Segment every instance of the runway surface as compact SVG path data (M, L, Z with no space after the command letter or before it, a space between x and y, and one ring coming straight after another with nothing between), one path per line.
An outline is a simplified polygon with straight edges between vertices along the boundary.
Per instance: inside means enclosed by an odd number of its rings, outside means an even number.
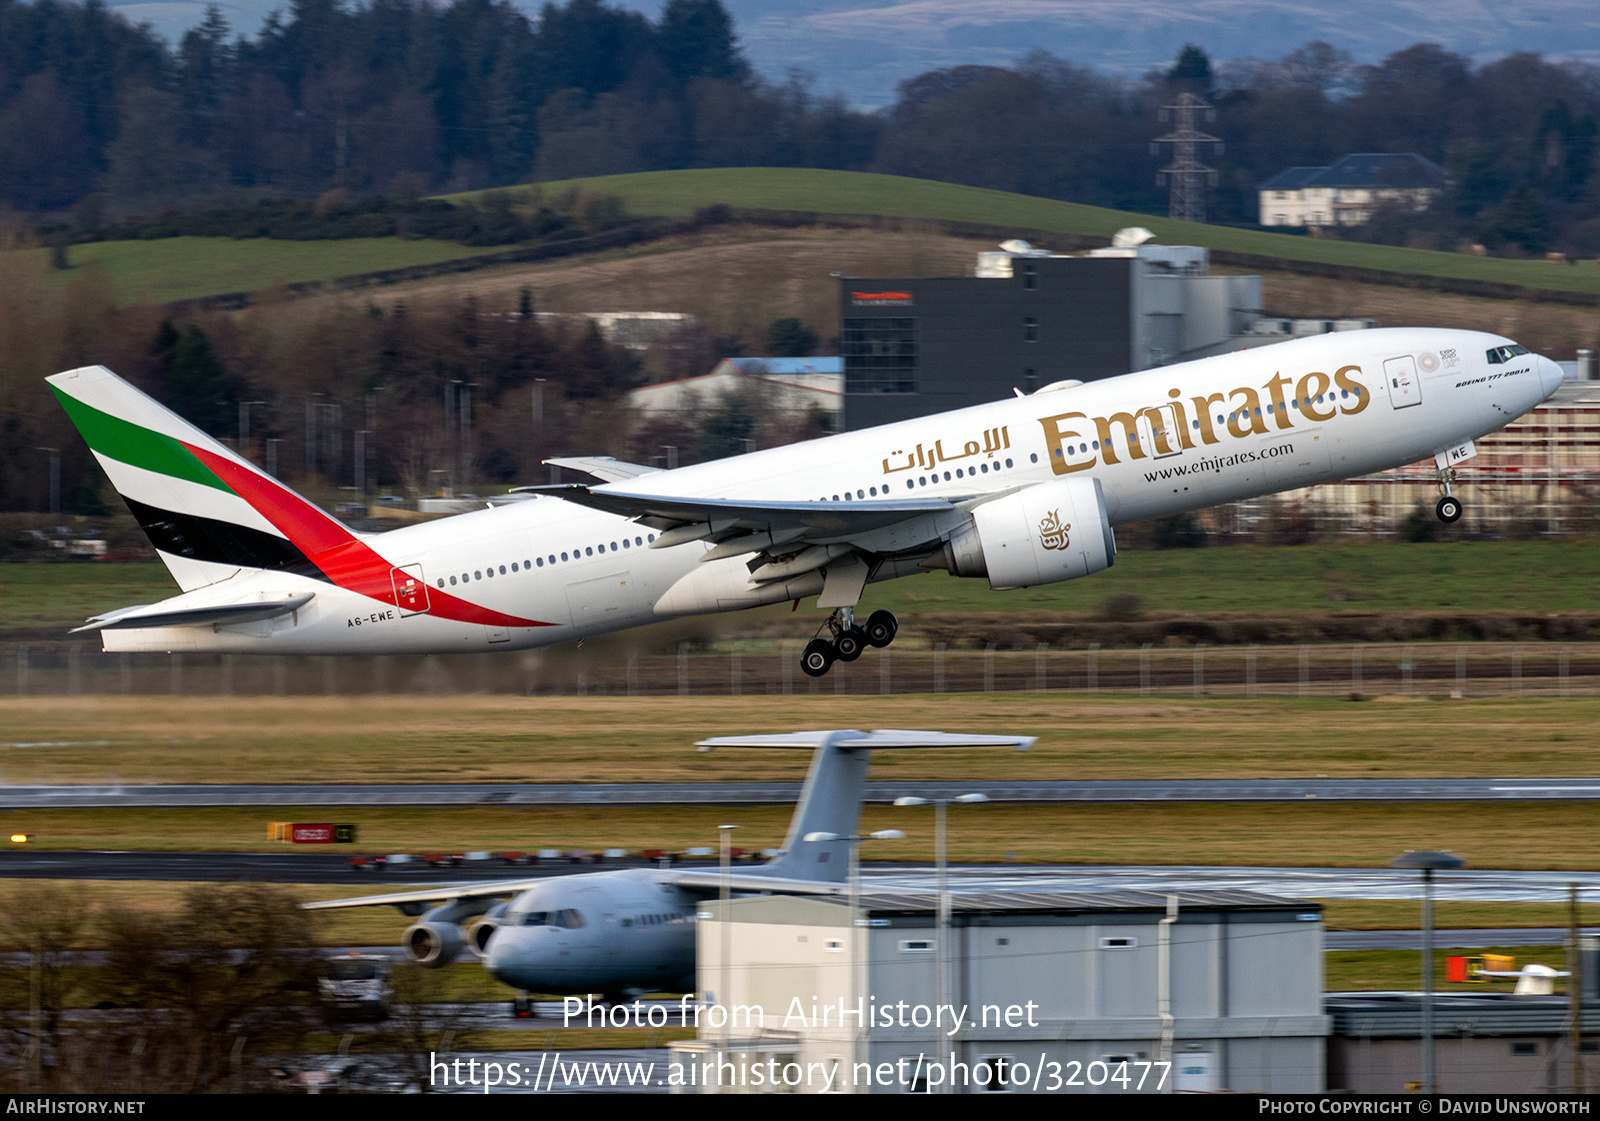
M284 807L404 806L677 805L790 804L798 799L802 784L788 782L703 783L284 785L16 785L0 787L0 809L61 808L265 806ZM1029 781L1001 782L869 782L866 801L885 804L903 796L944 797L979 791L995 802L1030 803L1190 801L1445 801L1600 800L1600 778L1441 778Z
M528 866L493 860L467 861L458 866L391 865L382 873L355 871L346 857L335 854L0 850L0 878L30 878L321 883L377 888L535 878L644 865L640 861ZM1246 890L1294 898L1420 899L1422 891L1417 872L1384 868L1292 868L1195 866L1071 866L961 865L949 870L953 891L1097 891ZM1600 872L1465 869L1436 873L1435 898L1447 900L1482 901L1566 902L1569 883L1578 885L1583 898L1594 901L1600 891ZM933 869L920 865L869 865L863 873L867 888L930 891L936 886ZM735 870L754 870L758 865L743 864Z

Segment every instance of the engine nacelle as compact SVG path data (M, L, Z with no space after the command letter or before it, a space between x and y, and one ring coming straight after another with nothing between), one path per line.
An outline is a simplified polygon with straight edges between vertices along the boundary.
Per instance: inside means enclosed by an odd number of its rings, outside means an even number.
M1024 588L1082 577L1108 568L1114 561L1115 544L1099 480L1076 478L1042 483L975 508L970 523L944 543L944 566L958 576L986 576L994 589Z
M479 919L467 929L466 940L468 949L480 959L486 959L490 940L502 923L510 902L502 902L492 907Z
M450 964L460 954L466 943L465 934L460 925L454 923L419 921L407 929L402 936L402 947L413 962L430 967L439 967Z

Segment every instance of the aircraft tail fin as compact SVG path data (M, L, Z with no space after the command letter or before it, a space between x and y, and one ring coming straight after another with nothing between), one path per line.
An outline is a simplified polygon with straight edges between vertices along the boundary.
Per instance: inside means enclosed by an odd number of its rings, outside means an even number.
M355 535L338 521L104 367L94 366L63 372L46 380L181 588L186 592L228 578L241 569L292 571L315 578L327 578L316 560L356 541Z
M983 735L929 731L876 730L867 734L853 729L768 735L711 738L697 744L704 750L726 747L814 748L813 759L781 852L761 869L763 874L774 878L843 883L848 876L849 838L856 835L871 755L874 749L1007 746L1023 751L1034 742L1034 737ZM840 840L805 840L810 834L830 833Z

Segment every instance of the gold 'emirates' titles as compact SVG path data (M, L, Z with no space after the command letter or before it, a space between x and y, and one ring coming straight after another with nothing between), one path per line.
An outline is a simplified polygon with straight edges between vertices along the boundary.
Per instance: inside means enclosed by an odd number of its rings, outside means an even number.
M1279 373L1262 387L1270 397L1271 411L1263 411L1261 397L1256 389L1242 386L1228 392L1190 398L1198 425L1195 429L1203 444L1218 444L1223 439L1214 425L1221 418L1228 434L1237 438L1270 434L1269 419L1282 431L1294 428L1284 391L1293 384L1298 413L1315 421L1327 421L1339 414L1357 415L1369 405L1372 395L1351 376L1362 374L1360 366L1350 365L1338 369L1331 378L1323 372L1306 373L1297 383ZM1049 458L1054 474L1063 475L1093 468L1097 457L1077 460L1068 440L1095 439L1107 465L1120 462L1112 426L1120 426L1130 460L1148 457L1137 434L1140 417L1149 421L1157 458L1196 446L1180 389L1171 388L1169 403L1093 418L1079 411L1040 418L1049 448ZM1076 419L1093 422L1093 435L1064 426L1066 422ZM1221 403L1230 410L1224 419L1213 414L1213 403ZM1331 391L1335 386L1346 395L1338 405Z

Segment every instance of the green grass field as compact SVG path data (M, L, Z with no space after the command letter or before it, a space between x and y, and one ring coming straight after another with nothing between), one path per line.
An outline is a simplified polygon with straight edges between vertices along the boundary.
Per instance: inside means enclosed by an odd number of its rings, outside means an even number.
M1236 546L1193 550L1123 551L1112 568L1088 579L1024 590L994 593L984 581L933 573L870 586L862 608L886 607L901 615L1020 612L1096 616L1115 595L1136 595L1141 611L1157 616L1323 612L1588 612L1600 610L1600 570L1593 565L1594 545L1583 541L1491 541L1423 544L1361 544L1288 547ZM6 630L38 630L40 638L57 638L92 614L178 594L161 564L0 564L0 614ZM742 613L722 617L718 624L733 634L758 614Z
M239 291L257 291L288 283L331 280L336 277L480 255L491 250L440 241L381 238L310 241L182 237L165 239L91 243L71 247L69 257L73 270L45 271L48 249L17 250L0 254L0 268L10 267L38 270L54 283L66 284L80 267L94 261L108 276L122 305L152 304Z
M696 751L691 744L707 735L846 727L929 727L952 731L1015 732L1039 737L1030 752L961 751L886 753L873 763L879 779L1091 779L1478 776L1600 777L1596 727L1600 698L1419 699L1357 703L1335 698L1087 697L1080 693L973 693L595 697L494 695L330 697L106 696L0 698L0 781L11 783L311 783L800 781L809 765L806 752Z
M540 185L548 193L574 188L622 197L630 213L645 216L685 216L708 204L973 222L1105 237L1126 226L1146 226L1165 244L1186 244L1287 259L1443 277L1494 281L1560 290L1600 293L1600 262L1585 262L1574 267L1539 260L1515 261L1312 238L1200 224L980 188L876 174L808 169L758 168L719 168L640 173L563 181Z

